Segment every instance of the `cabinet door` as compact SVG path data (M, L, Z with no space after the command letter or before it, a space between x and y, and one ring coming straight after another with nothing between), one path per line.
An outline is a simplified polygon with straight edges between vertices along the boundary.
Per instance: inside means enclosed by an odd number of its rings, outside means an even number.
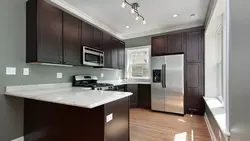
M176 34L172 34L168 35L168 44L167 53L170 54L182 53L184 52L183 45L183 33L180 33Z
M204 81L203 68L203 64L201 63L187 63L186 70L186 90L184 98L185 96L186 113L191 114L204 114L204 103L203 99L204 93L204 84L203 79Z
M203 36L203 31L195 31L191 32L188 32L187 35L187 39L186 56L186 60L189 62L203 62L203 38L202 40Z
M103 31L103 35L102 39L103 37L103 42L102 47L104 51L104 67L107 68L112 68L112 48L111 39L112 37L106 33L104 32Z
M167 46L166 40L167 42L166 37L168 36L160 36L156 37L153 37L152 40L152 56L156 56L165 55L167 52L166 44Z
M140 104L138 104L140 108L151 109L151 85L149 84L139 84L138 87L138 99L139 97L138 102Z
M82 22L82 45L84 46L93 47L94 45L94 27L88 24L89 23Z
M133 108L137 108L138 106L138 85L136 84L131 84L127 85L127 92L130 92L134 94L131 96L130 97L130 107Z
M114 38L112 38L112 68L113 68L117 69L118 67L118 56L119 44L119 40L118 40Z
M38 14L38 29L37 36L38 34L37 41L38 48L37 52L38 56L37 55L38 59L39 62L52 63L62 63L62 11L59 9L53 6L42 0L38 0L37 2Z
M125 43L121 41L119 43L118 56L118 60L119 58L118 63L118 68L120 69L124 69L125 67Z
M94 36L93 47L98 49L103 50L102 47L102 34L101 30L100 30L96 28L94 28Z
M63 15L63 52L64 56L63 61L64 64L79 65L81 65L81 53L82 55L81 48L81 21L78 19L74 17L69 14L64 12Z

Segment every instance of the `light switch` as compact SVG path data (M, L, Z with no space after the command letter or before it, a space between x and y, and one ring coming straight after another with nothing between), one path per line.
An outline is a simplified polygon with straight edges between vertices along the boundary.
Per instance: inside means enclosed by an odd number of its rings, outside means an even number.
M23 75L29 75L29 68L23 68Z
M62 74L63 73L57 73L57 78L59 79L63 77Z
M6 67L6 75L16 75L16 68L14 67Z
M102 79L104 76L104 74L102 72L101 75Z
M113 121L113 113L112 113L107 116L106 117L106 121L107 123L111 121L112 119Z

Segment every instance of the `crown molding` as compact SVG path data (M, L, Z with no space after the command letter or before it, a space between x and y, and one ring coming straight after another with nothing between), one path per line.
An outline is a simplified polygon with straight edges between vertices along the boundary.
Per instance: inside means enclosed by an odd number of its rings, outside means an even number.
M173 31L178 30L195 27L204 25L204 22L201 22L201 21L190 24L176 26L164 28L159 28L148 31L138 33L126 34L122 34L107 26L97 20L96 20L87 14L76 8L63 0L44 0L51 4L66 12L67 12L83 20L96 27L101 29L118 38L122 40L140 37L158 34L169 32Z
M205 24L202 22L194 22L194 23L182 25L170 27L164 28L159 28L151 30L144 32L132 34L123 35L122 38L122 39L126 40L124 39L129 39L141 37L154 35L170 32L178 30L186 29L191 28L202 26Z
M87 22L92 25L105 31L112 35L118 37L116 38L122 39L122 35L117 32L111 28L107 26L96 20L87 14L76 8L63 0L44 0L58 8L63 10L64 11L69 13Z

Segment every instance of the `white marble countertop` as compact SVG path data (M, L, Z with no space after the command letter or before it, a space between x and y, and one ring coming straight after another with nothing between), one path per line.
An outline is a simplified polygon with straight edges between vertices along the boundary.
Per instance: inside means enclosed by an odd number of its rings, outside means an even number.
M40 87L36 85L22 86L10 86L6 87L6 90L5 95L23 98L32 99L36 100L49 102L74 106L86 108L93 108L124 98L129 96L133 94L129 92L124 92L104 91L92 90L84 88L72 87L70 85L66 86L63 86L59 84L54 84L58 86L53 86L53 84L48 84L46 85L40 86Z
M109 83L114 85L115 86L119 85L132 84L151 84L151 82L149 81L137 81L123 80L100 80L102 81L98 81L98 83Z

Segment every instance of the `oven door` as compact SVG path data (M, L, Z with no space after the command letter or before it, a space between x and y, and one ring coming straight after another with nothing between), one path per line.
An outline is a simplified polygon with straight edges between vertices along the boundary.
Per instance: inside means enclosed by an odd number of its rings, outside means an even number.
M94 49L86 47L83 47L83 63L84 65L93 66L100 66L98 67L104 66L104 52L99 50Z

